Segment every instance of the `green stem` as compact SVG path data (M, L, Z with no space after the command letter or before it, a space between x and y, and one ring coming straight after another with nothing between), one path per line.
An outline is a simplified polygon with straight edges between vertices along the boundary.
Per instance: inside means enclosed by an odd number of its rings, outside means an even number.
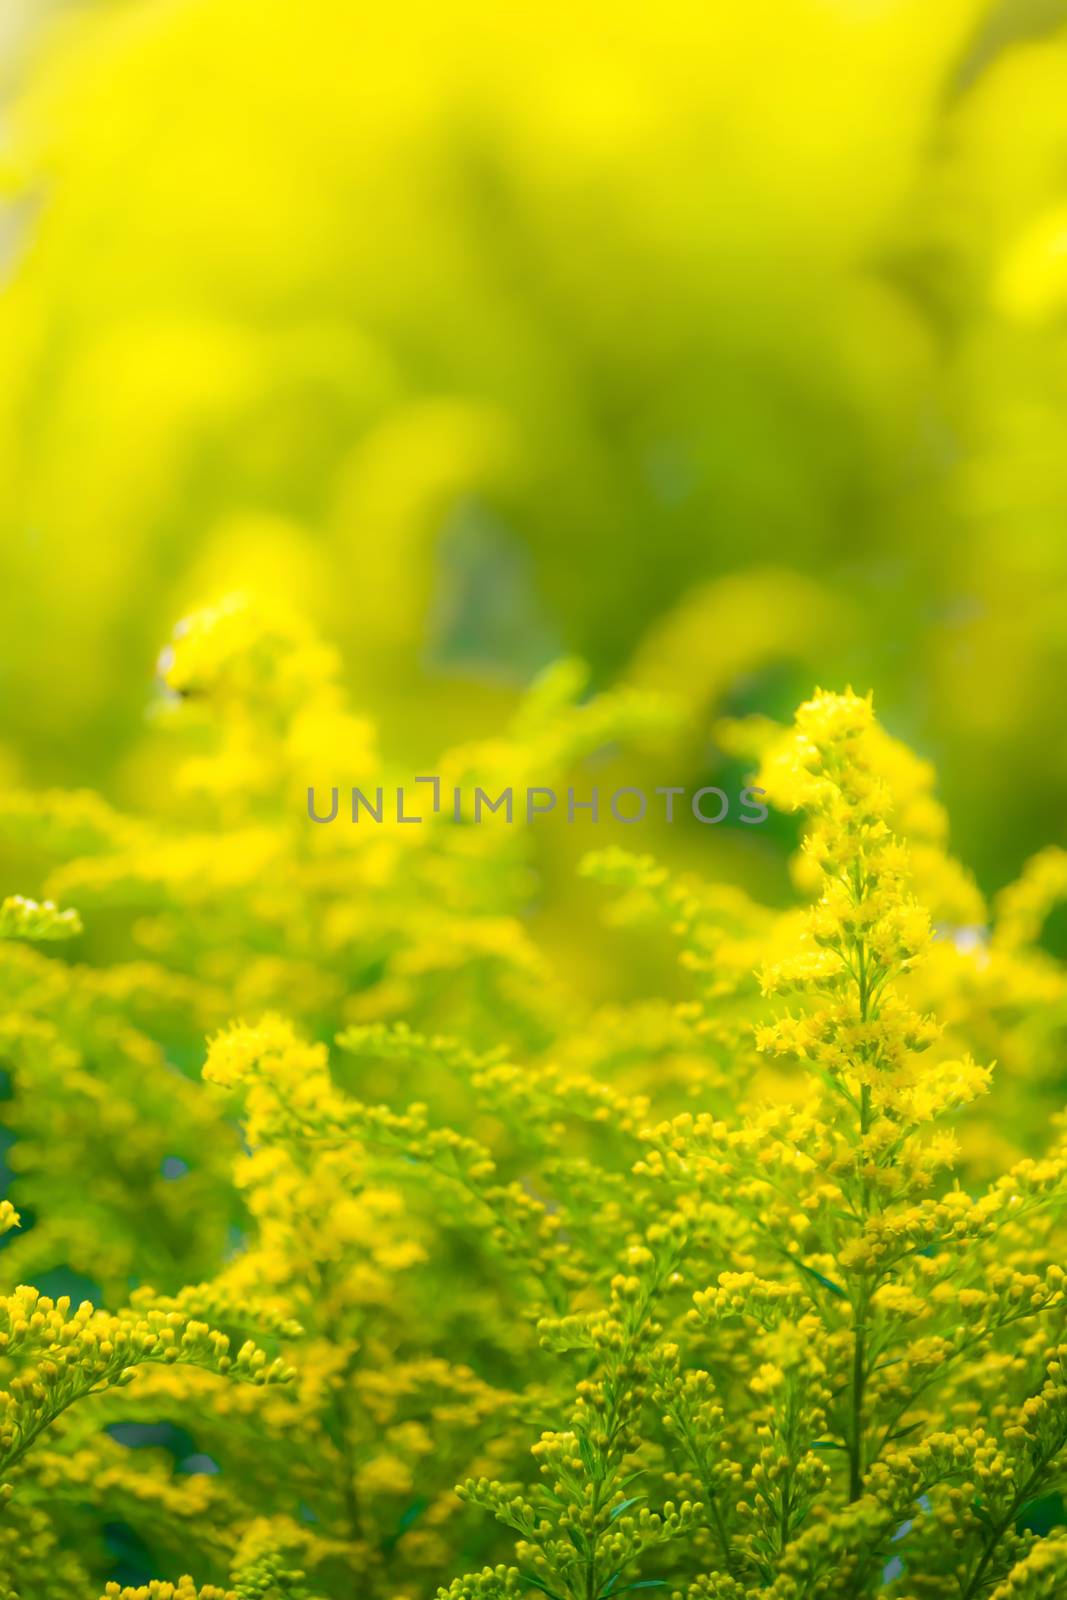
M862 1492L864 1443L864 1421L863 1410L866 1379L866 1298L864 1293L858 1308L858 1315L855 1323L851 1388L852 1392L849 1455L850 1462L849 1495L850 1503L859 1499Z
M864 1463L864 1399L867 1376L867 1354L866 1350L868 1295L866 1284L858 1289L858 1300L854 1310L854 1331L851 1388L851 1420L849 1434L849 1503L855 1502L862 1494ZM868 1000L866 947L861 943L858 950L860 981L860 1014L863 1021L867 1020ZM861 1085L859 1130L861 1146L869 1130L871 1117L871 1098L869 1084ZM870 1200L868 1183L865 1177L861 1183L861 1216L867 1218ZM861 1160L865 1159L861 1148Z

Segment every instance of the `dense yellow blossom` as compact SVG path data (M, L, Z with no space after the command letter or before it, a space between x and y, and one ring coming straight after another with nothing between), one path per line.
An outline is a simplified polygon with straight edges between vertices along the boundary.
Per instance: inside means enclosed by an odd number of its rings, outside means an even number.
M1052 1059L1052 1040L1033 1053L1035 996L1057 1005L1063 972L1034 942L1060 880L1051 856L1002 897L990 940L969 947L951 917L985 915L951 857L931 773L882 733L869 697L817 692L788 728L734 728L762 756L761 786L801 818L802 904L782 910L610 844L583 861L620 941L657 930L678 959L674 994L591 1007L539 947L523 914L536 881L533 831L433 816L420 829L312 829L296 781L312 745L328 770L339 728L354 733L340 760L368 763L377 740L339 690L333 656L282 609L231 598L190 616L161 667L175 691L172 736L189 740L173 815L129 818L80 796L9 797L0 819L41 858L41 902L18 901L0 955L14 1188L0 1215L20 1277L76 1270L130 1307L111 1314L27 1287L4 1300L1 1442L11 1494L0 1571L15 1600L59 1600L105 1588L107 1528L132 1528L194 1600L313 1600L532 1597L606 1600L642 1582L697 1600L873 1600L882 1587L922 1600L1057 1593L1057 1496L1067 1480L1066 1298L1061 1217L1067 1193L1067 1123L1040 1132L1024 1114L1003 1129L1004 1163L973 1162L967 1147L1002 1070L1017 1087ZM582 699L582 676L566 666L537 683L505 737L441 755L441 772L556 777L613 740L673 736L673 709L643 694ZM186 1432L186 1466L164 1444L130 1449L139 1429ZM112 917L114 954L78 958L103 916ZM248 760L260 748L281 781L256 787Z

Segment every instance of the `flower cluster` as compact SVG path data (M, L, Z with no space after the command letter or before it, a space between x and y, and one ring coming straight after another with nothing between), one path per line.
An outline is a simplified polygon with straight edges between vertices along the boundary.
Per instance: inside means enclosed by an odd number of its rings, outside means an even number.
M191 617L163 662L173 736L194 741L167 815L126 818L84 795L0 802L0 833L44 862L39 903L7 901L0 964L12 1200L0 1204L10 1291L0 1303L0 1593L4 1600L338 1600L425 1600L607 1600L647 1586L690 1600L1026 1600L1062 1588L1067 1447L1066 1120L1040 1130L1023 1104L1035 1081L1054 1093L1055 1018L1064 1013L1065 975L1038 937L1061 880L1049 856L1002 898L988 938L960 936L987 914L948 846L929 771L879 729L869 698L818 693L789 728L734 728L728 737L760 757L759 786L802 821L795 873L805 904L784 910L613 848L587 858L583 875L611 897L611 938L673 947L679 975L673 994L592 1007L536 942L526 913L537 877L532 830L475 828L444 813L420 829L308 830L289 801L312 755L376 764L374 733L347 710L331 655L286 614L230 600ZM450 776L556 771L671 719L647 697L582 698L583 680L567 665L537 683L505 738L438 758ZM1003 1162L983 1145L998 1093L1021 1103L999 1128ZM107 1313L55 1286L73 1274L123 1310ZM49 942L86 922L72 961Z

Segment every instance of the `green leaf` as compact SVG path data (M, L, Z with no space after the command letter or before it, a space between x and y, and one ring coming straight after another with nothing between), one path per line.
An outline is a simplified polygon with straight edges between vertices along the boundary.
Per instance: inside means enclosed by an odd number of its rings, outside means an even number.
M609 1523L614 1522L632 1506L646 1498L646 1494L642 1493L626 1499L613 1509L609 1515Z
M383 1541L382 1548L387 1553L391 1553L403 1535L418 1519L428 1506L430 1502L428 1497L420 1495L408 1507L400 1517L396 1530Z
M633 1482L647 1473L650 1469L645 1466L628 1474L619 1484L619 1489L625 1489Z
M786 1252L789 1256L790 1261L835 1295L843 1299L848 1299L848 1294L842 1287L813 1268L798 1257Z
M545 1585L542 1581L533 1574L520 1569L520 1577L524 1583L538 1590L550 1600L562 1600L559 1596Z

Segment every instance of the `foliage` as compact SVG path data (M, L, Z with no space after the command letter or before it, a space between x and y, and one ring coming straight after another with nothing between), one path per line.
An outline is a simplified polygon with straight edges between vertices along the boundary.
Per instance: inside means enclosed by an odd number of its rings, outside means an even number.
M0 1523L0 1592L17 1600L218 1600L413 1600L437 1592L454 1600L604 1600L647 1587L697 1600L1006 1599L1059 1594L1067 1575L1061 1494L1067 1487L1067 1278L1062 1267L1067 1128L1049 1123L1065 997L1063 968L1035 942L1067 875L1047 851L1002 898L987 937L979 891L951 856L931 769L878 728L869 698L816 691L788 727L747 720L719 729L777 805L802 817L797 908L765 907L736 886L688 877L612 843L585 859L584 876L614 902L606 938L620 946L653 928L678 951L678 991L599 1007L545 958L525 916L539 883L536 828L442 811L420 824L309 825L305 785L401 779L340 690L337 660L290 611L231 597L187 617L161 659L171 737L183 746L164 807L130 816L85 793L8 793L0 804L0 831L39 878L5 904L0 969L13 1200L2 1211L10 1292L0 1308L0 1460L10 1495ZM648 692L586 697L578 669L567 663L538 680L503 737L444 753L435 771L492 786L584 774L603 746L675 737L675 707ZM124 1310L110 1314L51 1290L72 1275Z

